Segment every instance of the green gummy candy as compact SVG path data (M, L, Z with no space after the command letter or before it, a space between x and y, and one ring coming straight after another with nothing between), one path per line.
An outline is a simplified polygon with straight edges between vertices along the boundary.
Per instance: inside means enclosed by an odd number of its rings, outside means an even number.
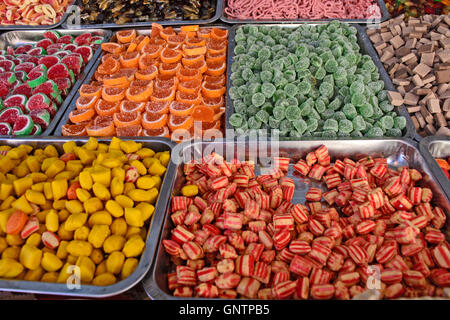
M348 133L352 132L353 130L353 126L352 121L351 121L347 119L343 119L339 121L339 132Z
M253 93L251 100L253 105L257 107L259 107L263 105L265 101L265 95L262 93L258 92L254 94Z
M394 118L394 127L398 129L403 130L406 126L406 118L402 116L399 116Z
M323 127L323 128L325 131L330 130L336 132L337 132L339 128L338 123L335 119L327 119L324 124Z
M299 119L292 122L292 126L300 133L302 134L306 131L308 126L306 122L302 119Z
M345 115L347 119L352 120L358 115L357 111L354 105L350 104L345 104L342 110Z
M241 127L244 119L242 115L237 113L235 113L231 115L229 119L229 123L234 127Z

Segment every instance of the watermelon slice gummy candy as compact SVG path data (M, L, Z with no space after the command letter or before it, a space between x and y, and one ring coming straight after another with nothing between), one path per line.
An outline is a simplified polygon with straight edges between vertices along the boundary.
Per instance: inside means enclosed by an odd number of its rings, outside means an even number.
M29 114L34 122L35 124L39 124L44 130L49 126L51 120L50 113L45 109L41 110L32 110Z
M18 116L23 114L22 110L20 108L16 107L9 107L11 108L7 108L0 111L0 122L6 122L12 124L14 123Z
M70 44L66 44L64 47L65 52L66 51L69 51L74 52L76 48L77 48L79 47L75 44L71 43Z
M26 72L21 70L20 71L16 71L14 72L17 79L18 80L23 82L29 79L28 78L28 77Z
M33 128L30 134L31 135L40 135L42 133L42 129L40 125L35 123L34 122Z
M48 55L50 56L44 56L39 59L39 64L40 64L44 65L47 69L56 64L60 62L60 58L57 56L52 56Z
M66 65L62 63L58 63L49 68L47 72L47 77L52 80L59 78L69 78L70 76L69 69Z
M43 71L34 71L33 73L29 73L28 76L28 85L32 88L34 88L43 83L47 80L47 76L45 72Z
M47 109L50 108L51 102L50 98L46 95L43 93L36 93L31 96L26 103L25 108L28 112L35 110Z
M9 60L0 60L0 67L2 68L6 71L14 71L15 65L15 63L13 61Z
M57 31L49 30L51 31L45 31L47 32L43 33L44 38L50 39L54 44L61 36Z
M49 45L47 48L47 53L49 49L56 49L61 50L64 46L66 44L60 43L56 43Z
M12 92L13 95L18 94L25 95L28 99L32 94L32 90L27 83L24 83L14 88Z
M85 64L87 64L92 57L93 55L93 49L89 46L80 46L74 51L77 53L81 54L83 58Z
M33 89L33 94L40 93L42 93L46 95L51 98L56 98L59 94L60 96L60 90L58 89L58 85L52 80L47 80L47 81L38 86Z
M13 72L3 72L1 73L0 74L0 81L8 86L9 86L14 83L17 79L15 73Z
M74 39L74 42L79 46L85 45L89 45L91 43L92 39L92 35L89 33L85 33L78 36Z
M36 43L36 47L40 47L44 49L47 49L48 46L54 43L53 42L53 41L49 39L43 39L41 40Z
M68 44L73 42L73 37L70 35L63 35L65 36L61 36L56 42L57 43Z
M29 115L19 115L15 121L14 123L13 130L13 134L18 136L27 135L31 134L31 133L33 129L34 123L32 119Z
M22 54L27 52L33 48L34 47L30 44L27 44L23 45L19 47L14 50L14 54Z
M28 51L27 54L34 56L41 56L47 53L45 49L41 47L37 47L35 48L34 48Z
M0 81L0 98L4 98L8 95L9 91L9 87L4 83Z
M47 110L52 118L53 117L54 117L58 110L58 108L54 102L51 102L50 106Z
M63 96L67 95L68 92L72 84L71 85L71 80L67 78L57 78L53 80L57 85Z
M15 67L14 70L15 72L20 71L24 71L24 72L28 73L37 66L34 63L30 62L23 62Z
M10 124L5 122L0 122L0 135L12 135L12 128Z
M60 58L62 58L72 53L72 51L66 50L61 50L53 54Z
M20 94L14 94L16 95L12 95L5 99L3 102L4 107L8 108L11 107L18 107L23 111L25 110L25 106L27 102L28 98L24 95Z
M83 65L83 60L80 56L76 55L69 55L61 59L61 63L65 64L68 68L74 72L74 74L79 74Z

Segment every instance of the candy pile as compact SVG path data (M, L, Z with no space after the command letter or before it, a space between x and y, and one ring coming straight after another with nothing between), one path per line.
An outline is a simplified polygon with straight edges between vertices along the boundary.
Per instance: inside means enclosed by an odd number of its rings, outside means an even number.
M401 16L402 20L403 18L407 19L410 17L419 17L426 14L445 15L450 14L450 1L446 0L385 0L387 10L388 10L392 17Z
M287 177L291 158L274 158L275 167L267 174L255 176L253 162L225 162L217 153L206 157L198 164L190 163L184 165L185 184L181 189L181 194L173 197L170 218L174 225L170 239L163 240L163 244L173 263L168 275L168 288L175 296L211 298L308 299L349 299L365 291L370 276L375 276L371 268L378 268L380 275L380 293L385 298L428 296L442 296L444 287L450 287L450 256L449 245L441 229L446 223L446 214L440 207L432 205L433 193L421 182L422 174L417 170L404 167L397 170L389 168L386 159L365 156L356 161L349 158L337 159L331 164L331 157L326 147L322 145L292 166L297 174L322 184L321 188L311 187L306 194L306 204L291 202L296 188L294 179Z
M72 0L38 0L34 1L26 0L3 0L0 4L0 25L28 25L32 26L45 25L52 25L58 23L61 19Z
M103 37L85 33L75 37L71 35L62 35L55 31L48 31L43 34L44 38L36 43L20 45L16 48L10 47L0 53L0 135L39 135L47 128L51 120L58 110L83 69L92 57L95 46L103 41Z
M435 159L447 178L450 179L450 158L446 159L448 160L444 159Z
M305 25L295 28L246 25L238 28L235 37L234 60L230 77L233 83L228 93L233 101L234 113L228 121L241 135L251 129L280 129L280 136L301 137L361 137L402 136L406 125L406 119L395 112L392 104L388 101L388 97L379 73L370 56L361 54L356 35L357 31L355 27L336 21L326 24L314 26Z
M139 258L145 247L145 241L154 207L170 156L169 151L157 153L133 141L122 141L114 137L109 144L99 142L93 137L83 145L78 147L74 141L63 143L64 153L60 155L55 147L50 145L42 149L34 149L27 144L13 148L6 146L0 146L0 211L0 277L21 280L65 283L71 273L66 270L72 265L80 266L82 284L110 285L134 272L139 262Z
M76 109L69 114L70 123L63 126L62 135L121 136L159 136L170 137L174 131L179 130L192 134L194 120L202 123L202 130L221 129L221 117L225 110L224 106L226 57L228 30L219 28L200 28L195 25L182 27L178 33L171 27L164 28L154 22L150 36L141 35L134 30L126 30L117 32L115 37L118 42L102 43L102 48L105 53L99 66L95 73L95 79L88 85L83 85L80 89L80 96L76 102Z

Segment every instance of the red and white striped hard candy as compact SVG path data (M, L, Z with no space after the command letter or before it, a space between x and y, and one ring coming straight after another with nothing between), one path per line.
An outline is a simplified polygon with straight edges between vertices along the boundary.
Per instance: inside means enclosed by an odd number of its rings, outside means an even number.
M443 245L445 244L441 244L434 247L436 248L431 249L431 253L433 258L435 262L439 267L449 269L450 267L450 251L447 246Z
M306 277L308 276L310 272L312 267L308 260L299 255L295 255L290 264L289 269L290 272L300 276Z
M232 272L229 272L221 274L215 278L215 285L220 289L232 289L236 288L239 284L241 280L241 276L238 274Z
M330 284L326 284L324 285L315 285L311 286L310 293L310 294L313 299L320 300L325 300L330 299L334 296L335 290L334 286Z
M369 258L366 250L363 248L359 246L355 245L349 245L348 248L349 255L352 259L357 265L363 265L367 263Z
M287 299L291 296L293 295L296 290L297 285L296 281L284 281L286 282L279 283L273 286L272 290L272 294L275 299Z
M271 272L271 268L268 264L258 261L255 265L254 269L253 278L254 278L262 283L267 284L269 283L270 279Z
M251 299L255 299L256 298L261 285L261 284L258 280L251 278L247 277L243 277L239 283L236 289L237 293L243 296Z
M305 277L302 277L297 279L296 294L298 298L304 300L308 299L309 295L309 278Z

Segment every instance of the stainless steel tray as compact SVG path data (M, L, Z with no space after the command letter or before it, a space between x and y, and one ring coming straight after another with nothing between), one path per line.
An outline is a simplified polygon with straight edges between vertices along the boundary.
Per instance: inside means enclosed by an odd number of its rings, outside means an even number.
M216 0L216 10L214 15L212 18L203 20L162 20L143 22L127 23L122 25L113 23L97 24L68 24L66 20L62 26L62 27L66 29L73 29L96 28L103 28L107 29L118 28L131 28L146 27L150 27L153 22L155 22L161 25L173 25L171 26L180 25L201 25L213 23L219 19L223 11L223 0ZM75 0L78 4L80 0Z
M386 90L396 90L373 47L363 27L357 24L353 26L357 29L358 41L362 53L370 56L377 67L380 74L380 79L384 81ZM227 84L226 107L226 122L225 127L227 131L235 129L229 123L229 119L234 112L233 102L229 95L229 90L232 86L232 82L230 78L231 72L231 67L234 61L235 34L240 25L235 25L230 29L228 46L227 69ZM404 130L403 138L414 138L415 130L413 123L404 105L394 109L398 114L406 118L406 127ZM303 24L292 23L290 24L265 24L268 26L272 26L277 25L286 28L297 28ZM303 139L311 140L311 137L297 138L292 138L289 137L280 139L285 140L305 140ZM331 138L334 140L351 139L360 140L371 139L369 138ZM320 23L311 23L312 26ZM329 22L321 22L325 24ZM254 24L258 26L262 24Z
M76 101L80 95L79 94L78 89L74 94L73 99L72 97L71 103L65 111L65 113L61 116L59 121L53 134L57 136L62 136L62 125L69 123L69 116L70 112L76 108ZM101 62L102 53L100 48L100 52L95 62L85 77L83 83L79 84L88 84L92 79L97 68ZM151 31L151 27L150 29L137 29L138 34L146 35L150 35ZM229 30L230 26L213 24L206 26L209 28L214 27L218 27ZM115 41L115 36L113 35L108 39L111 41ZM178 27L174 27L175 31ZM229 37L230 40L230 34Z
M175 165L170 162L161 186L158 199L155 206L155 210L152 223L148 233L144 251L141 256L139 263L135 271L128 277L112 285L108 286L81 285L80 289L69 289L64 283L49 283L33 281L11 280L0 280L0 290L4 291L23 292L67 296L93 297L98 298L103 297L107 297L119 294L135 286L144 276L148 271L152 264L158 241L164 216L166 211L171 188L173 182L175 171ZM44 147L50 144L55 145L59 151L62 151L62 144L68 141L75 141L82 144L87 142L88 138L80 138L74 139L66 138L40 137L42 138L4 139L0 139L0 145L6 145L17 146L21 144L26 144L36 147ZM143 146L151 148L156 152L163 151L171 151L176 144L165 138L153 138L143 139L135 138L134 141L141 142ZM97 139L104 142L110 141L110 139Z
M435 158L450 158L450 138L431 136L422 139L419 144L420 150L427 163L433 171L434 174L441 185L442 188L446 193L450 202L450 181L444 174L439 166L435 160Z
M368 155L375 157L383 156L387 158L388 163L391 168L396 168L407 165L418 170L425 175L420 185L427 185L433 192L433 205L438 205L445 211L448 218L445 228L448 240L450 236L450 204L443 190L435 178L432 170L420 153L415 142L408 139L379 139L368 142L361 140L342 140L338 142L327 140L303 141L274 141L267 151L261 152L258 146L255 141L223 141L184 143L180 148L180 155L187 155L194 159L201 159L201 155L206 156L213 151L224 156L225 160L230 161L236 153L245 154L246 159L253 159L256 165L255 174L259 174L261 167L258 162L272 156L290 157L292 160L289 166L288 176L295 180L295 190L292 203L304 203L306 193L310 187L319 187L326 190L323 184L319 184L293 174L293 166L297 160L305 157L307 153L323 145L327 147L333 162L337 158L351 157L356 160ZM163 230L160 237L159 245L153 267L143 280L143 286L149 296L153 299L181 299L171 295L168 289L167 280L167 273L173 271L169 268L171 264L169 256L162 245L162 240L170 238L170 232L173 227L169 212L171 204L169 200L168 209L164 217ZM183 184L183 164L176 167L175 179L171 182L170 193L176 195ZM279 149L278 153L273 151Z
M374 23L374 20L364 19L319 19L315 20L307 19L283 20L260 20L248 19L246 20L229 18L225 13L225 9L227 6L225 2L228 0L221 0L224 2L223 7L223 12L220 18L224 22L232 24L263 24L274 23L278 24L289 23L307 23L328 22L334 20L340 20L344 22L358 24L365 24ZM386 7L384 0L377 0L382 16L379 22L383 22L390 19L390 15Z
M73 86L56 113L47 129L42 132L41 136L50 136L53 132L60 119L72 100L75 93L77 93L79 88L92 67L97 61L101 53L101 49L99 44L99 48L94 53L94 54L88 63L84 68L78 77L78 79ZM43 34L46 30L24 30L22 31L11 31L0 35L0 49L4 49L8 46L17 47L15 46L26 44L34 44L43 38ZM68 35L77 36L87 32L102 36L104 37L104 43L110 39L112 33L108 30L96 29L72 30L56 29L61 35Z
M67 8L65 14L61 17L60 21L52 25L40 25L36 26L32 25L0 25L0 31L13 30L45 30L57 28L62 25L70 14L71 12L71 8L75 2L77 0L73 0L69 6Z

